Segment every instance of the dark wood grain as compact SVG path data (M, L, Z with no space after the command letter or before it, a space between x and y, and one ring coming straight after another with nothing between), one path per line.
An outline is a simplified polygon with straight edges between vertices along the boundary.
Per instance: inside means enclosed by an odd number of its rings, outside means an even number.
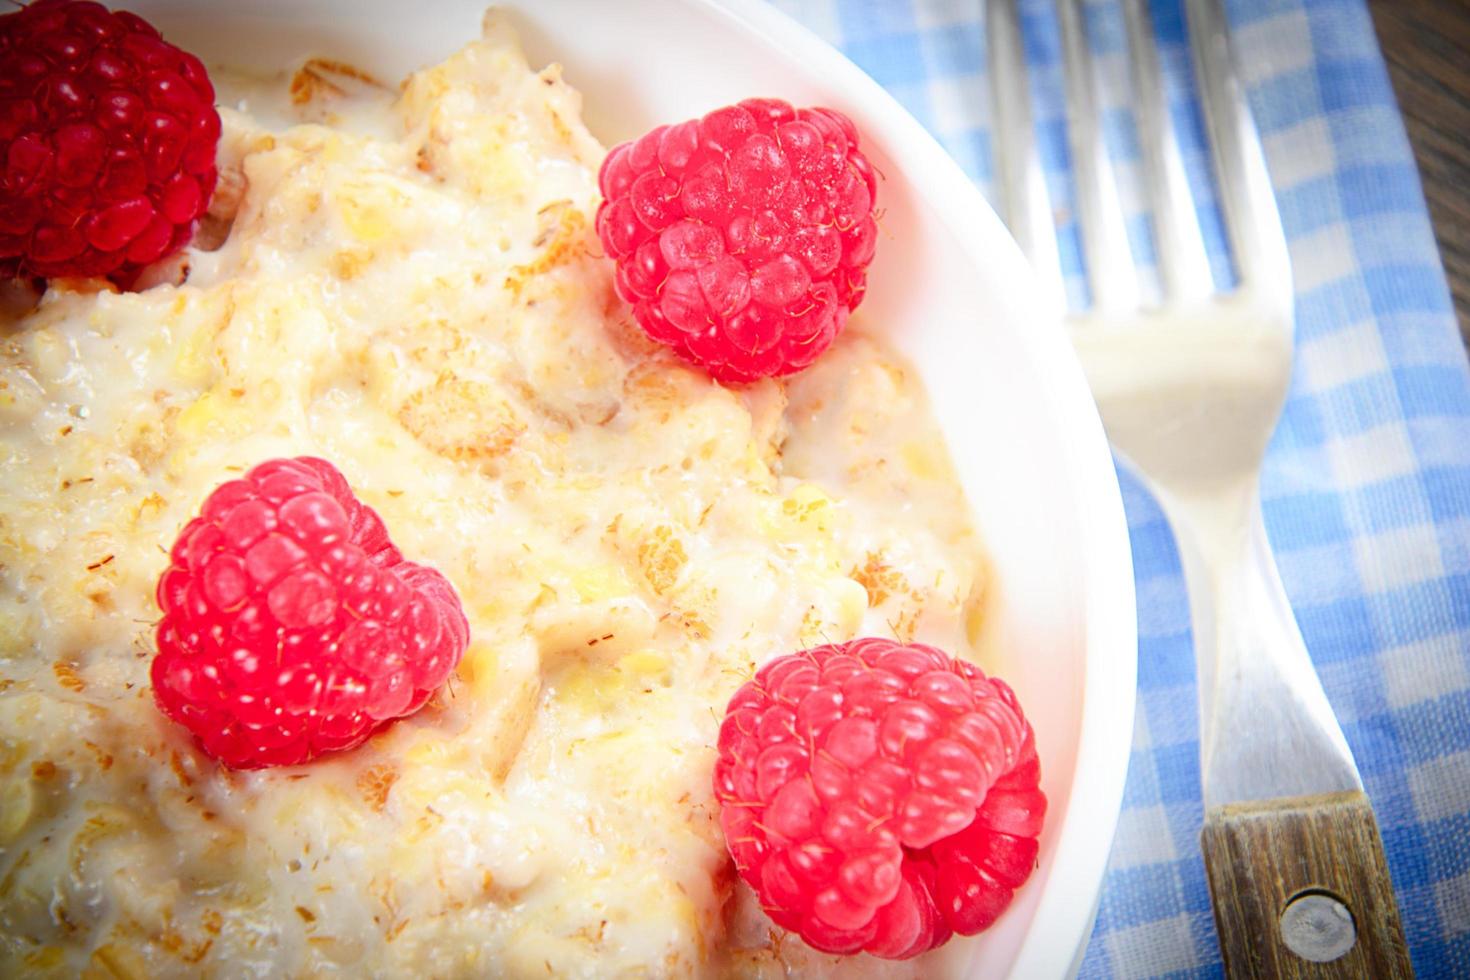
M1426 198L1454 300L1462 337L1470 347L1470 0L1369 0L1369 5L1424 184Z
M1354 792L1213 807L1207 814L1201 840L1226 972L1232 978L1282 978L1308 980L1331 978L1396 978L1413 976L1376 821L1365 794ZM1358 940L1344 956L1329 963L1314 963L1293 953L1282 941L1278 921L1292 898L1309 891L1330 893L1348 907L1356 927Z

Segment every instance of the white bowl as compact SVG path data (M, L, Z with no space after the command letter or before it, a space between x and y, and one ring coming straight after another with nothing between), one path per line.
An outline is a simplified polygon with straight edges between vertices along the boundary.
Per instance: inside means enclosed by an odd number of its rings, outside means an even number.
M967 973L1035 978L1074 973L1088 938L1125 783L1135 699L1136 625L1131 560L1121 500L1105 438L1079 366L1057 319L1040 302L1028 268L1006 230L962 171L892 97L833 49L760 0L521 0L509 3L533 64L561 61L569 81L584 93L589 126L608 144L755 94L836 107L851 115L864 135L866 151L881 173L882 234L861 319L890 338L920 368L988 546L1000 594L995 625L1002 675L1015 687L1035 726L1050 809L1038 870L1003 918L976 943ZM307 55L337 56L391 79L439 60L478 35L485 0L317 0L128 0L173 40L213 63L280 69Z

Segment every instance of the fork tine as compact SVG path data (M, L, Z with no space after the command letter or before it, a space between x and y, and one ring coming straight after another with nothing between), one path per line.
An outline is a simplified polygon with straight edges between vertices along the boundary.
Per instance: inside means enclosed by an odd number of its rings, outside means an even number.
M1132 73L1131 80L1146 182L1153 216L1158 261L1165 302L1186 303L1201 301L1213 293L1213 280L1166 98L1159 56L1147 0L1124 0L1123 5Z
M1138 286L1127 235L1097 106L1095 76L1085 31L1081 0L1061 0L1058 9L1062 39L1070 140L1079 209L1079 220L1093 308L1100 313L1128 313L1138 307Z
M1065 295L1054 223L1034 130L1027 70L1016 0L990 0L986 5L986 28L991 92L996 124L996 150L1005 220L1056 309L1065 309Z
M1224 9L1220 0L1186 0L1187 21L1201 102L1210 135L1211 150L1227 228L1242 290L1262 295L1278 309L1291 310L1292 290L1288 251L1259 136L1237 76Z

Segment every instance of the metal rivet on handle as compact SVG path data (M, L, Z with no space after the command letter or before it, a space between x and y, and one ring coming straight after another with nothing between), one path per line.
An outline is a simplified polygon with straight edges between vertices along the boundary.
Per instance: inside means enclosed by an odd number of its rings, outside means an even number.
M1324 891L1309 891L1297 895L1287 905L1280 918L1280 927L1283 942L1292 952L1309 961L1323 963L1334 961L1349 952L1355 944L1357 936L1355 924L1351 912L1336 896Z

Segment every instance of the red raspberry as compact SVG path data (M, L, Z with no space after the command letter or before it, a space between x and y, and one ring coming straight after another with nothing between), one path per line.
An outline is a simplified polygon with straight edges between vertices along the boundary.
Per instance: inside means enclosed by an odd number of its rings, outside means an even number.
M28 7L0 17L0 276L106 276L126 287L143 267L184 246L205 211L216 182L215 154L221 128L212 85L200 60L161 40L159 32L132 12L109 13L101 4L71 0L34 0Z
M164 616L157 629L158 653L151 666L155 697L162 712L192 730L208 753L234 769L303 763L323 753L356 746L389 721L416 712L456 666L468 643L468 626L453 586L436 570L402 559L376 512L356 499L342 475L325 460L305 457L269 461L216 489L178 537L156 591Z
M794 373L810 365L832 342L862 298L878 232L873 213L877 181L850 119L826 107L796 110L778 99L750 99L691 121L661 127L613 149L602 165L598 181L605 200L598 211L597 228L603 248L617 263L616 287L647 334L721 381L735 383Z
M954 933L971 936L992 924L1033 870L1045 807L1032 731L1008 685L934 648L868 638L777 657L733 696L721 728L714 779L727 844L738 869L777 925L796 931L815 949L836 953L864 951L884 958L905 959L941 945Z

